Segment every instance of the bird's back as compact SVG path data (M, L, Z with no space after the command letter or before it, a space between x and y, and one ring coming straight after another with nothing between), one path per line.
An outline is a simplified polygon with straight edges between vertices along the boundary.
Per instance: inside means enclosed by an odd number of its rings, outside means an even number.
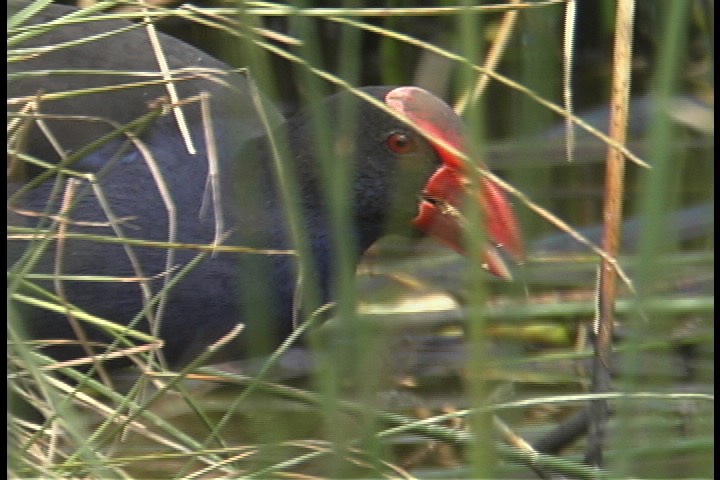
M172 249L114 242L120 237L156 242L172 242L209 246L217 239L242 241L227 188L222 188L236 173L236 163L246 161L248 174L266 178L241 152L247 141L264 133L247 77L208 55L169 36L157 33L164 59L173 78L184 119L195 154L190 152L174 112L157 115L159 104L168 103L169 93L145 26L118 20L102 20L60 25L36 36L31 26L10 38L12 52L19 53L9 64L8 107L17 113L32 108L33 116L19 116L14 147L21 154L94 176L79 178L66 225L61 229L55 221L70 175L56 178L50 171L23 161L14 162L9 188L9 222L16 227L36 227L66 234L64 242L35 241L32 252L45 252L37 259L28 259L29 241L10 241L7 266L17 272L80 276L60 282L38 279L35 283L95 316L124 323L139 318L138 328L153 331L144 322L160 319L171 326L162 329L171 360L189 359L198 353L187 345L205 346L242 320L237 273L242 267L237 254L205 252L193 248ZM18 301L19 317L37 338L74 337L64 317ZM51 5L30 20L34 24L55 24L59 17L78 12L70 7ZM272 108L266 111L273 126L281 122L280 114ZM25 48L49 47L52 51L36 55ZM78 239L69 235L101 236L105 241ZM203 114L199 94L205 94L208 110ZM209 176L209 164L217 167L217 176ZM135 126L130 134L118 131L128 125ZM102 146L92 145L103 137L106 141ZM285 269L287 257L279 260Z

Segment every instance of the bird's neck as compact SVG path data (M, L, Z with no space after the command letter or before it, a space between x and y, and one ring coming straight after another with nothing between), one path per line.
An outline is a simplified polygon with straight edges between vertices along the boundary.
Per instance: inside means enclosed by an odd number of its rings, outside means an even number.
M335 274L336 266L343 263L355 266L359 261L364 252L379 239L383 231L383 225L374 219L367 219L350 212L349 228L335 228L325 219L318 219L317 209L312 209L313 219L307 219L307 226L308 238L321 285L324 291L328 290L333 283L332 278Z

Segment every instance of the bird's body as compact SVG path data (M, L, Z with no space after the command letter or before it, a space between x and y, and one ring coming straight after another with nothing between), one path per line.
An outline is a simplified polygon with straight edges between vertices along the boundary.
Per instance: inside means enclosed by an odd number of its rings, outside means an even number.
M225 347L226 356L245 356L249 346L275 341L290 332L298 261L291 253L265 254L206 250L219 238L222 245L286 251L294 247L270 138L287 139L286 164L297 181L300 227L309 242L313 267L324 301L332 297L334 245L320 163L308 114L302 113L286 121L262 100L269 124L264 124L247 78L184 43L160 34L161 45L173 74L194 79L175 82L181 102L206 92L211 116L203 116L199 100L185 104L182 109L196 153L189 153L174 114L149 115L150 121L134 135L118 134L99 148L82 149L153 110L149 106L168 94L163 85L142 85L54 100L55 93L148 80L130 75L59 74L11 78L8 93L17 112L38 93L51 94L36 105L36 112L67 116L42 118L67 155L59 155L39 128L19 129L13 149L94 177L82 177L65 211L63 196L70 175L39 177L43 171L22 162L12 166L8 216L13 227L38 227L51 235L9 242L10 295L17 293L11 311L33 338L77 338L66 317L76 307L93 316L155 333L165 342L163 353L172 365L186 363L239 324L247 325L237 341ZM334 162L346 162L350 182L348 239L354 261L389 228L410 233L418 208L418 200L440 170L454 178L461 176L459 163L451 166L432 140L409 126L406 122L347 92L327 98L321 107L335 119L341 102L350 101L357 113L355 135L335 135L328 148ZM158 71L156 58L148 48L147 33L141 28L13 64L14 74L53 69L136 71ZM457 129L456 118L448 106L426 92L416 88L369 87L361 90L412 121L414 105L451 117L450 129ZM53 30L21 45L51 45L112 30L128 28L130 24L120 21L82 23ZM26 298L49 300L25 281L55 295L53 312ZM53 5L34 21L49 21L73 10ZM502 213L512 235L495 241L511 244L517 240L512 214ZM425 212L441 217L435 197L421 201ZM442 237L432 224L415 221L414 228ZM108 241L119 237L159 243L153 246ZM196 248L167 248L166 242L206 246L204 252ZM90 339L108 340L95 332ZM83 234L106 239L77 238Z

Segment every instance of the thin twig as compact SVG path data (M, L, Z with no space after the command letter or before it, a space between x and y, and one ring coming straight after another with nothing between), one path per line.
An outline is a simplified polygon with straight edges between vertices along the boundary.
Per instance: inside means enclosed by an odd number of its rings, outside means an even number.
M518 13L518 10L507 10L503 16L499 30L485 60L484 68L489 71L495 71L510 38L515 26ZM465 111L467 107L473 105L482 94L491 79L487 74L480 74L474 87L470 92L465 92L453 107L458 115L462 115ZM518 0L514 0L510 3L518 3Z
M575 130L571 118L573 111L572 82L572 65L574 46L574 41L576 10L576 0L569 0L565 8L565 18L563 48L563 100L564 106L569 115L565 120L566 128L566 154L568 162L572 162L574 157L575 137Z
M619 0L617 4L611 99L612 104L609 129L610 136L617 144L624 145L626 140L630 88L631 58L634 6L634 0ZM595 354L593 362L593 393L607 393L611 387L610 375L616 286L616 267L603 257L599 274L598 297L598 312L595 324ZM603 249L611 258L616 258L619 251L621 230L624 183L625 158L617 149L609 147L607 156L606 185L604 210L605 232ZM602 448L605 437L605 428L609 413L608 404L604 399L591 402L590 423L586 460L591 465L602 466L603 462Z

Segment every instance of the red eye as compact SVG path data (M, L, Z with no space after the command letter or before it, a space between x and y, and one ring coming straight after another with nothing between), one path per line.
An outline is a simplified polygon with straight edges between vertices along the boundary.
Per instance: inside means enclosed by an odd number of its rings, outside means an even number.
M402 132L392 132L387 139L387 145L392 152L398 154L406 154L415 151L417 146L414 138L407 134Z

